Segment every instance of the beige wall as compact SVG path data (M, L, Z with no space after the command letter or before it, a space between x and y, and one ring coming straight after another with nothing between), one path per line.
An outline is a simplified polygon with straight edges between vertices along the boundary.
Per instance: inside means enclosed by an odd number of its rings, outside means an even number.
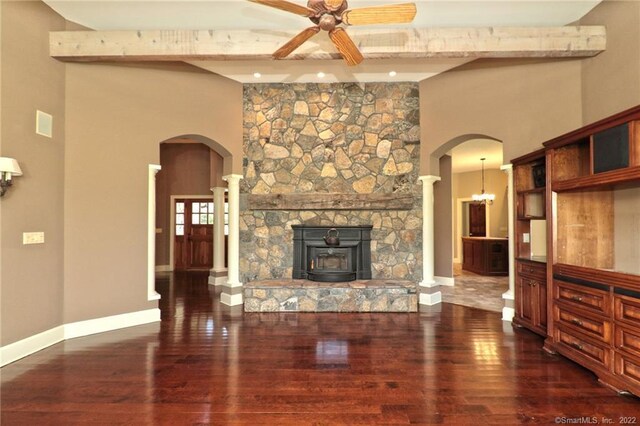
M24 174L14 179L14 185L1 200L2 220L0 236L2 255L0 259L1 291L0 321L1 325L1 344L5 345L60 325L62 321L63 279L63 206L65 123L64 101L65 97L64 65L48 56L48 30L64 30L65 22L41 2L4 2L0 3L2 12L1 29L2 76L1 81L2 106L0 114L2 125L1 135L2 147L1 155L17 158ZM35 122L36 108L53 115L53 139L35 135ZM22 232L44 231L46 244L22 246Z
M593 58L582 60L583 120L584 124L588 124L634 106L640 104L640 1L616 1L606 0L579 22L584 25L606 24L607 32L607 47L606 51Z
M512 159L541 147L543 141L580 126L582 122L581 103L580 64L579 60L539 61L494 60L490 61L478 61L423 81L420 85L421 155L421 175L438 174L437 159L459 143L479 136L492 138L503 142L503 157L506 163Z
M214 140L234 154L234 172L241 173L242 139L242 85L220 77L184 68L171 69L85 64L68 64L67 69L67 127L65 217L65 322L83 320L156 307L157 302L146 302L147 234L147 182L148 164L159 164L159 143L175 136L197 134Z
M434 238L440 243L435 247L434 258L434 275L438 277L453 277L453 265L451 261L451 254L453 251L453 238L452 229L455 223L453 212L453 201L454 201L452 189L453 185L452 163L452 159L450 155L445 155L440 158L440 173L441 181L434 183L434 204L439 206L435 212L434 223Z
M485 171L485 191L497 195L494 203L488 207L489 211L489 222L487 228L490 237L507 237L508 231L508 219L507 215L508 211L507 200L507 175L499 169L489 169ZM455 192L453 192L453 217L454 253L458 253L461 242L457 224L459 219L458 199L470 199L473 194L478 194L481 189L481 171L473 171L475 172L455 173L453 177Z

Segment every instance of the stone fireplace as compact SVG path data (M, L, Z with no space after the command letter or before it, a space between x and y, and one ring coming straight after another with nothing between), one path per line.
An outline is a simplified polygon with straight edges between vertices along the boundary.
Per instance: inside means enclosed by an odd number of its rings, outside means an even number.
M327 282L346 282L356 280L371 279L371 258L370 237L372 226L338 226L334 227L324 226L293 225L293 279L308 279L312 281ZM328 244L325 240L327 236L335 234L338 240L338 244Z
M352 227L370 227L370 280L405 280L416 283L422 279L422 190L418 180L420 143L419 108L419 92L417 83L373 83L295 84L244 84L244 178L240 183L240 282L247 283L264 280L279 280L296 278L293 241L296 226L319 227ZM319 266L337 273L354 255L353 248L343 247L329 254L328 247L315 246L314 270ZM340 230L341 243L348 243ZM346 275L338 279L352 279Z

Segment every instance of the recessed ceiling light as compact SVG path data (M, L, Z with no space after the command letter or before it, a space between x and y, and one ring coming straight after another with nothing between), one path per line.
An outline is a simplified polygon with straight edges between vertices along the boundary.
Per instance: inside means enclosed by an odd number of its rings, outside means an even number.
M255 78L261 78L261 73L257 72L256 72L253 74Z
M397 75L396 71L391 71L387 74L391 77L395 77Z
M323 72L318 72L317 75L318 78L323 78L325 77L325 73Z

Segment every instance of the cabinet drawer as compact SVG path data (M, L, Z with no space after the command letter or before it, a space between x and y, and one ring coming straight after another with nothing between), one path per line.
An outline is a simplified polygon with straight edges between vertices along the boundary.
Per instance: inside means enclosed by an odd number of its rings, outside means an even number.
M517 261L517 270L518 274L530 276L536 278L542 279L546 279L546 266L547 265L533 262L529 262Z
M600 314L609 315L611 306L609 293L601 290L579 285L568 283L563 281L555 280L555 299L566 302L573 306L585 308Z
M615 357L615 373L622 376L637 386L640 385L640 361L630 356L616 352Z
M617 321L621 321L637 327L640 326L640 300L632 297L616 294L614 297L614 317Z
M555 340L576 353L577 353L608 368L610 364L610 358L611 350L606 346L593 343L580 336L579 334L560 326L555 329Z
M614 342L617 349L625 350L636 356L640 357L640 330L633 330L629 328L621 326L616 324L615 331L615 335Z
M573 309L557 303L554 307L554 318L556 322L574 327L580 331L588 335L599 339L604 342L609 343L611 338L611 322Z

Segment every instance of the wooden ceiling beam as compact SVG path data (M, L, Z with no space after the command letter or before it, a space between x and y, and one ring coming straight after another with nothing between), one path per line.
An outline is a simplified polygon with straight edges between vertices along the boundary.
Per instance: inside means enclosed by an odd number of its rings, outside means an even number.
M376 29L348 28L348 32L366 59L409 58L536 58L587 57L596 55L606 49L606 31L604 26L567 26L563 27L519 27ZM50 33L50 56L61 60L79 62L98 61L176 61L260 59L270 59L272 53L295 35L296 31L250 30L147 30L143 31L63 31ZM286 59L339 59L340 55L320 38L325 34L319 34L293 53Z

